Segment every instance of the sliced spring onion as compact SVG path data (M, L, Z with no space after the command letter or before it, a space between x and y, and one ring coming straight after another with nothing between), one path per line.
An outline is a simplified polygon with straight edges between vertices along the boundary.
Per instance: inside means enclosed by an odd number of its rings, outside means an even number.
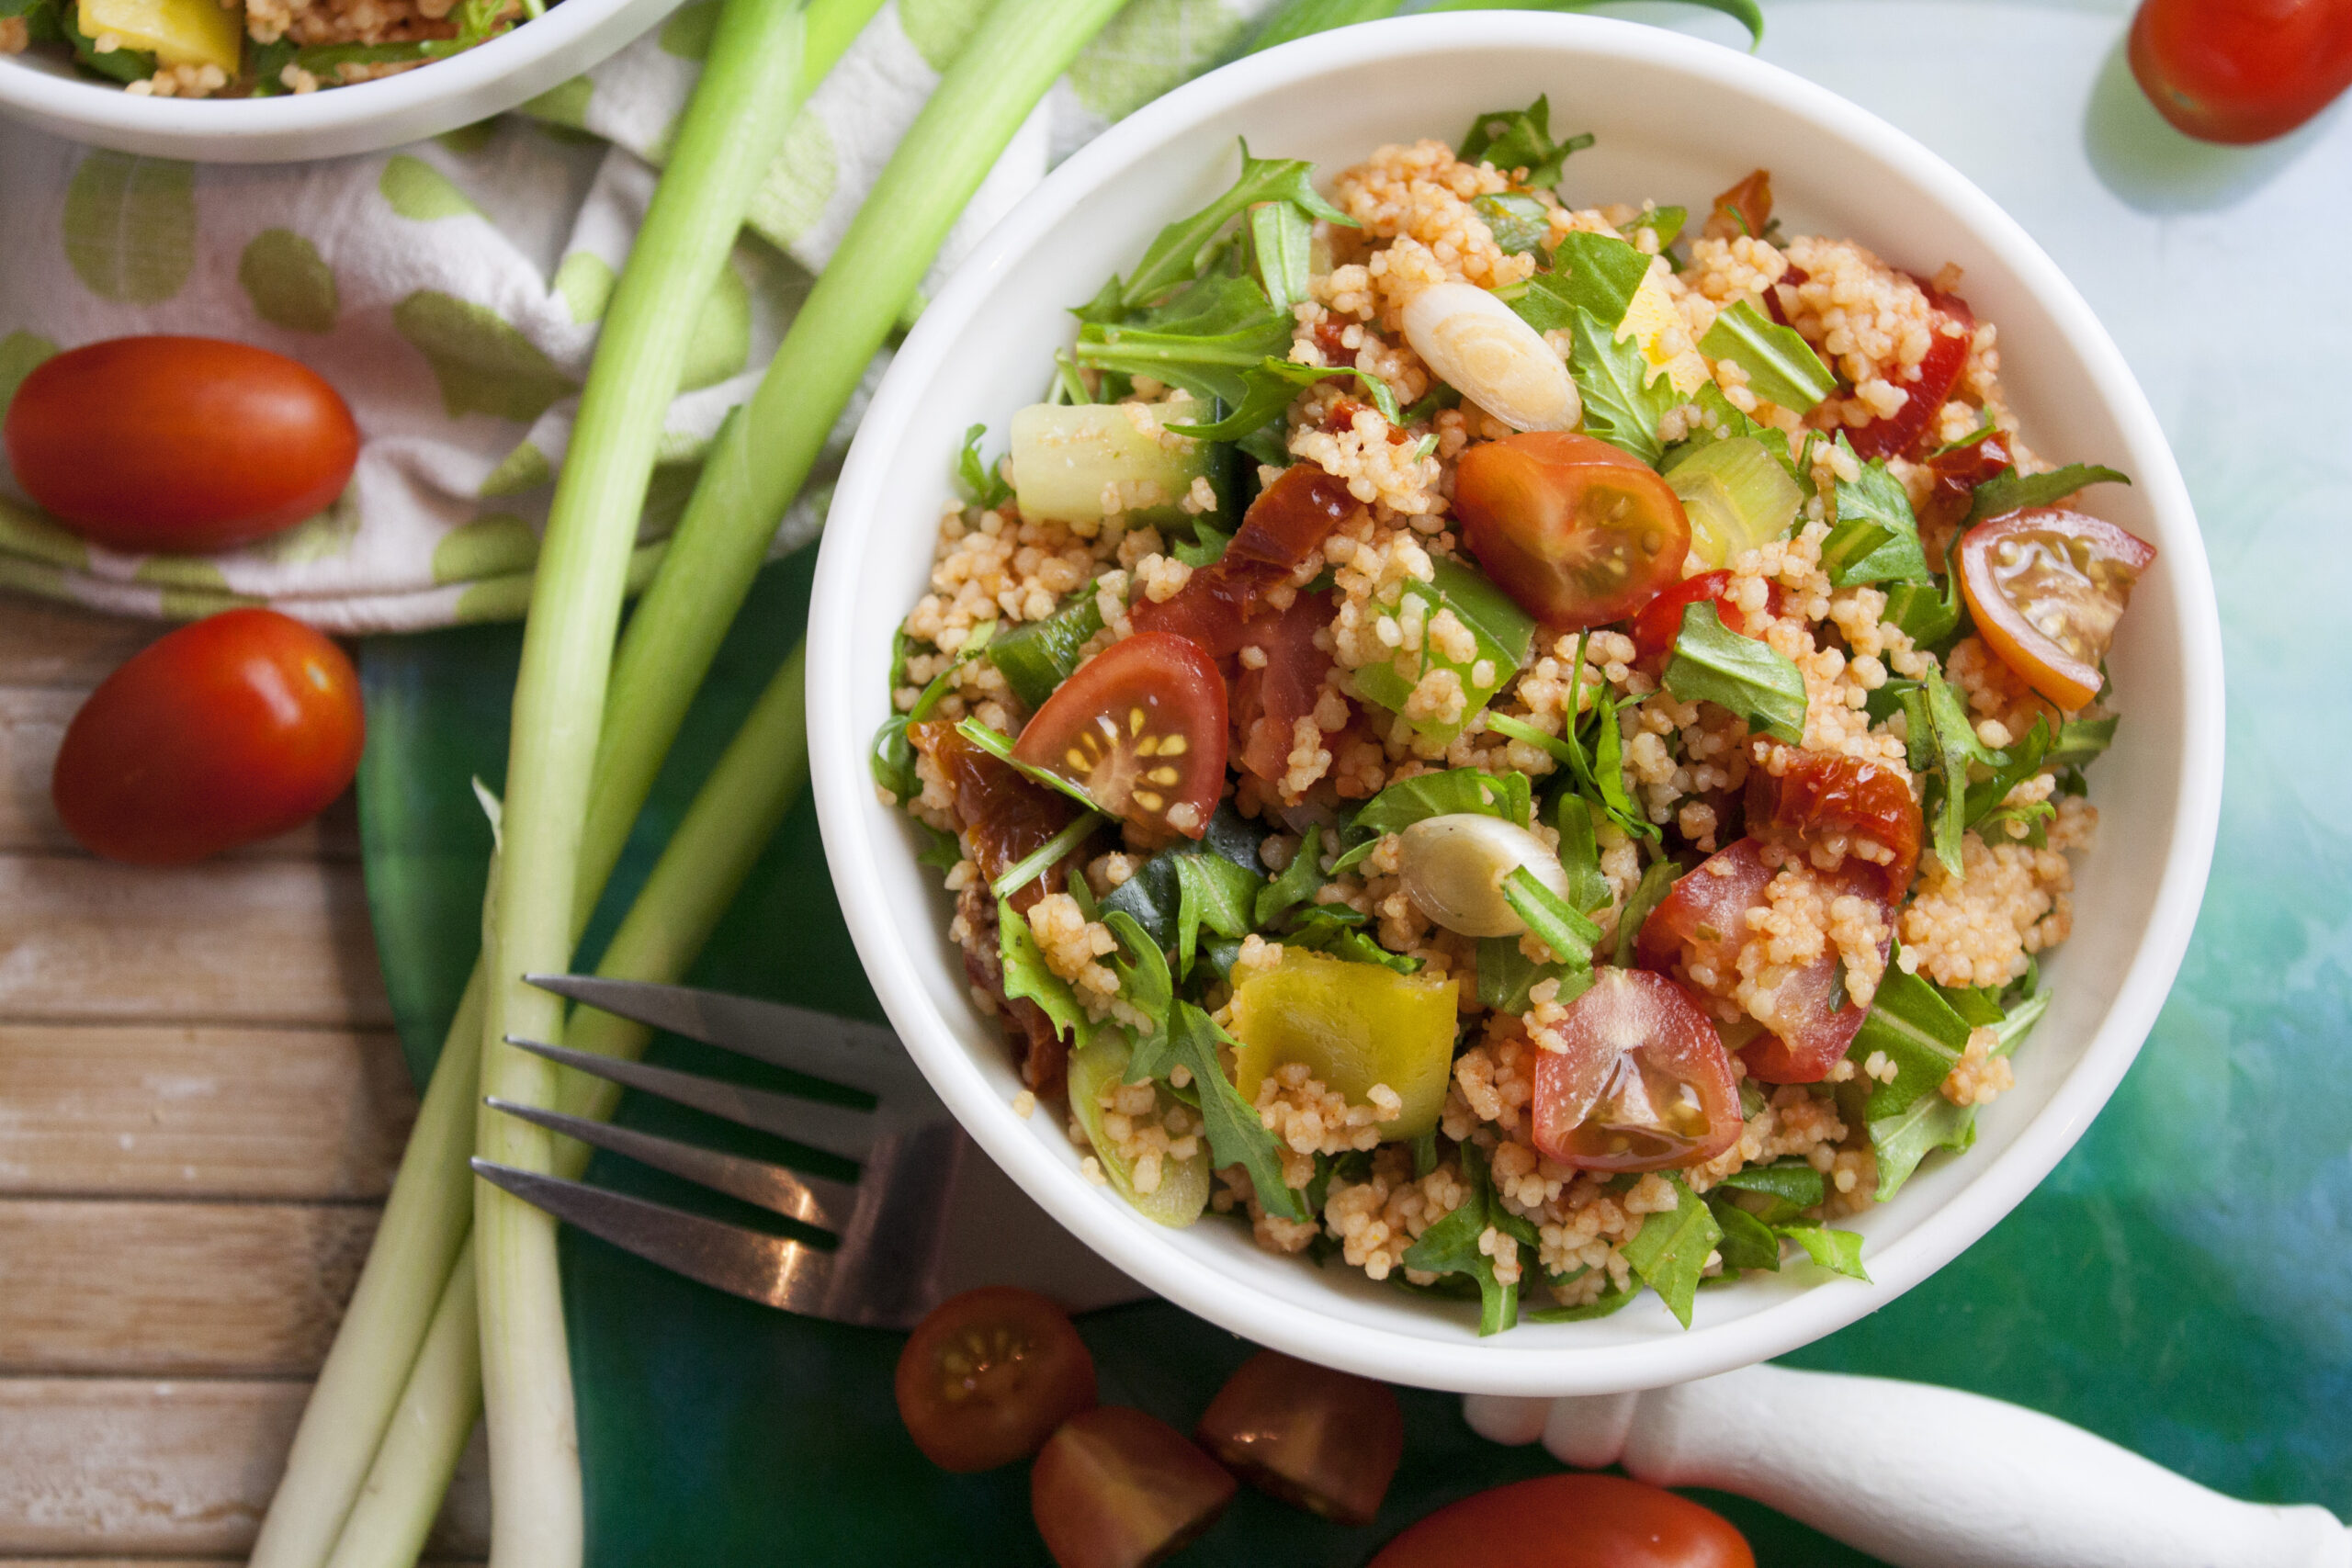
M1077 818L1031 853L1011 866L989 886L992 896L1004 899L1030 882L1040 878L1049 868L1084 843L1106 819L1100 812L1090 811Z

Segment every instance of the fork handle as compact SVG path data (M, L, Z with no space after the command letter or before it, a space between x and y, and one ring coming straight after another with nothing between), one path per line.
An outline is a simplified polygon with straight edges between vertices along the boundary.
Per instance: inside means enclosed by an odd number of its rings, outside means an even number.
M1543 1442L1564 1463L1589 1468L1621 1462L1634 1478L1659 1485L1712 1487L1758 1500L1900 1568L2352 1568L2352 1533L2324 1508L2246 1504L2210 1490L2078 1427L2002 1401L1926 1384L1761 1366L1643 1393L1536 1400L1469 1395L1464 1412L1474 1428L1499 1442Z

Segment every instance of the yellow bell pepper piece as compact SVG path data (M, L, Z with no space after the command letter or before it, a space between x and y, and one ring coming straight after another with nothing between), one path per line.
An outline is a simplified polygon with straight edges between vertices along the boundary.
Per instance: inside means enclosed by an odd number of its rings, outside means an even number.
M233 78L240 71L243 28L242 6L224 7L216 0L79 0L78 26L93 40L112 34L127 49L153 53L162 65L215 65Z
M1412 1138L1435 1128L1445 1098L1456 1033L1458 983L1400 974L1378 965L1335 959L1293 947L1273 970L1250 976L1233 993L1231 1032L1240 1044L1236 1054L1236 1086L1245 1100L1254 1100L1262 1078L1284 1063L1304 1063L1322 1084L1357 1104L1368 1103L1372 1087L1384 1083L1401 1098L1398 1114L1379 1125L1383 1141Z
M1676 391L1687 397L1695 394L1710 378L1704 358L1690 346L1687 332L1679 351L1670 351L1665 345L1669 329L1686 325L1656 270L1642 282L1630 302L1615 336L1636 341L1652 373L1665 371Z

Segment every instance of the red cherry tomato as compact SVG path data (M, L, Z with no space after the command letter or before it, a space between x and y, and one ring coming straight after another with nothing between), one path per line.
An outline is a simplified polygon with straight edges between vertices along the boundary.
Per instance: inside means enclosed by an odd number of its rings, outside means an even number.
M1032 1467L1031 1490L1034 1519L1057 1568L1148 1568L1166 1560L1209 1528L1228 1506L1238 1488L1234 1477L1172 1427L1137 1409L1103 1405L1073 1417L1052 1435Z
M1893 899L1898 903L1916 868L1922 829L1921 812L1905 778L1893 768L1865 760L1783 747L1766 762L1750 770L1747 794L1747 818L1749 833L1808 850L1844 846L1849 840L1863 837L1893 852L1893 859L1875 867ZM1843 863L1855 868L1873 863L1851 857Z
M1571 1472L1537 1477L1479 1493L1436 1511L1397 1536L1372 1562L1368 1568L1755 1568L1755 1557L1742 1535L1723 1517L1670 1492L1611 1475Z
M1223 786L1227 744L1226 684L1213 660L1197 643L1170 632L1137 632L1087 660L1057 689L1024 727L1013 750L1017 760L1077 784L1104 811L1149 830L1171 830L1198 840L1204 832Z
M2131 68L2146 96L2163 116L2185 134L2210 141L2236 144L2258 142L2285 134L2311 119L2352 85L2352 4L2345 0L2145 0L2133 19L2128 51Z
M1184 589L1164 603L1140 602L1130 612L1136 629L1167 632L1191 638L1218 660L1235 655L1245 643L1245 624L1261 613L1265 597L1275 587L1290 581L1295 572L1360 505L1340 481L1312 463L1298 463L1287 469L1254 501L1235 537L1217 561L1193 573Z
M1865 461L1912 453L1949 399L1964 367L1976 323L1967 302L1916 278L1938 318L1928 351L1917 366L1916 378L1894 382L1907 394L1905 403L1894 412L1844 432L1857 454Z
M1562 1164L1587 1170L1628 1171L1690 1167L1712 1158L1737 1140L1743 1125L1736 1083L1720 1035L1679 983L1657 973L1604 965L1596 970L1592 986L1569 1005L1559 1029L1567 1048L1539 1054L1533 1094L1533 1139L1540 1153Z
M2064 711L2079 710L2095 698L2104 680L2099 670L2136 581L2156 557L2155 547L2111 523L2061 508L2032 508L1978 523L1962 540L1959 552L1962 589L1979 633L1996 654L2040 694Z
M917 1326L904 1347L895 1375L895 1395L902 1420L922 1452L944 1469L959 1473L992 1469L1035 1454L1062 1422L1094 1406L1096 1374L1090 1353L1060 1306L1035 1292L1007 1285L965 1292L935 1307Z
M57 811L74 838L96 854L133 864L178 864L288 830L319 813L351 783L363 749L364 717L356 672L343 650L317 631L272 610L240 608L181 627L130 658L90 695L66 729L51 784Z
M1679 581L1690 546L1690 525L1679 500L1661 477L1628 453L1590 436L1559 432L1529 432L1470 446L1457 464L1455 502L1467 546L1489 576L1532 615L1554 631L1575 631L1625 619Z
M1377 1514L1401 1458L1404 1432L1401 1410L1393 1391L1384 1383L1317 1366L1271 1350L1259 1353L1236 1371L1213 1400L1196 1429L1196 1439L1244 1480L1268 1495L1346 1526L1367 1525Z
M319 513L341 494L358 456L359 434L343 398L314 371L281 355L243 344L198 337L139 336L96 343L52 356L26 376L7 411L4 434L9 461L27 494L59 519L100 545L127 551L214 552L267 536Z
M1230 687L1233 734L1240 765L1268 783L1278 783L1288 771L1298 719L1314 715L1333 660L1329 651L1317 646L1316 636L1330 624L1335 611L1328 594L1301 594L1280 615L1261 615L1245 625L1243 649L1256 649L1263 662L1244 658Z

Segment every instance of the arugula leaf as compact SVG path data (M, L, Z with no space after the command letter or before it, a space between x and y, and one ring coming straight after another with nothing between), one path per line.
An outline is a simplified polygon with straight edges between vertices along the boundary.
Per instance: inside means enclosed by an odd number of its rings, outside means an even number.
M1091 324L1082 327L1074 355L1081 365L1132 376L1148 375L1204 398L1214 398L1238 409L1257 390L1261 404L1271 379L1261 372L1264 362L1287 354L1295 324L1290 314L1267 309L1237 323L1222 313L1194 321L1146 325ZM1266 297L1254 280L1235 280L1261 303ZM1193 427L1170 427L1193 434Z
M1539 251L1549 233L1549 210L1540 201L1523 194L1508 192L1478 196L1471 204L1477 216L1486 222L1498 247L1508 254L1524 254Z
M1532 1224L1508 1211L1494 1193L1484 1154L1475 1144L1463 1144L1458 1150L1464 1182L1470 1193L1463 1204L1427 1228L1401 1258L1405 1268L1441 1275L1465 1274L1476 1282L1481 1302L1480 1336L1506 1331L1517 1322L1518 1286L1496 1280L1492 1258L1479 1250L1479 1241L1489 1226L1511 1235L1522 1245L1525 1267L1533 1267L1539 1238Z
M1393 426L1403 424L1403 415L1386 382L1352 366L1323 367L1304 365L1270 354L1241 377L1242 395L1229 414L1209 424L1170 423L1168 430L1200 440L1230 441L1259 429L1280 416L1296 396L1298 389L1334 376L1352 376L1358 380L1385 419Z
M1589 310L1578 308L1573 311L1572 375L1582 396L1585 432L1612 444L1656 468L1664 451L1657 432L1665 414L1683 400L1663 371L1651 367L1637 343L1621 340Z
M1710 700L1743 717L1751 726L1793 745L1802 745L1808 707L1804 677L1793 663L1768 645L1724 628L1713 601L1702 600L1687 607L1663 680L1670 692L1685 701Z
M1871 1280L1860 1259L1862 1238L1854 1232L1811 1225L1794 1225L1779 1228L1777 1237L1797 1243L1808 1255L1812 1261L1841 1275L1866 1282Z
M917 771L915 752L908 733L910 721L908 715L895 714L878 728L868 760L869 773L878 787L890 793L902 804L921 795L922 786Z
M1986 753L1994 772L1986 781L1967 786L1962 815L1964 827L1980 827L1995 810L2002 806L2008 793L2041 769L2052 737L2045 715L2037 715L2034 727L2024 739L2002 751Z
M1908 495L1882 460L1862 464L1858 479L1838 481L1835 491L1837 524L1823 544L1821 563L1836 588L1891 581L1932 587L1934 581L1927 563ZM1839 449L1851 457L1854 452L1841 431L1837 439Z
M1040 708L1056 689L1076 671L1082 647L1102 631L1103 623L1093 583L1090 583L1067 599L1061 608L1045 619L1018 626L992 638L986 648L987 657L1001 672L1015 696L1031 711Z
M1766 1166L1745 1168L1717 1182L1718 1190L1730 1189L1761 1195L1770 1200L1770 1204L1758 1217L1769 1224L1787 1224L1800 1218L1804 1211L1818 1206L1826 1199L1826 1183L1823 1174L1800 1158L1792 1156Z
M1725 1273L1752 1269L1779 1270L1781 1263L1781 1236L1765 1221L1725 1196L1710 1193L1707 1199L1708 1208L1723 1234L1718 1248Z
M1553 254L1553 271L1539 273L1500 295L1521 317L1541 333L1571 330L1576 310L1587 310L1613 332L1621 322L1650 268L1652 258L1621 239L1574 231L1564 237Z
M1621 1251L1636 1277L1657 1292L1685 1329L1690 1325L1692 1303L1706 1261L1724 1235L1706 1202L1677 1173L1662 1173L1677 1193L1677 1208L1648 1215L1640 1231Z
M1419 775L1389 785L1359 808L1351 828L1378 836L1395 832L1428 818L1456 813L1472 813L1498 817L1524 827L1530 824L1532 806L1531 786L1524 773L1497 775L1471 767L1464 767Z
M1650 863L1620 914L1615 944L1611 962L1621 967L1631 966L1639 929L1652 911L1668 897L1681 872L1672 860L1661 859Z
M1099 1027L1090 1017L1069 984L1050 970L1025 917L1013 908L1009 898L998 898L1000 955L1004 993L1010 1000L1025 998L1035 1002L1073 1045L1083 1046L1092 1041Z
M1250 209L1248 221L1258 276L1273 309L1286 311L1311 295L1311 220L1297 204L1284 200L1264 202Z
M1091 810L1097 809L1091 797L1082 788L1046 771L1035 768L1015 758L1012 739L974 718L966 718L956 726L959 734L984 751L1006 763L1033 782L1052 789Z
M1867 1124L1878 1168L1877 1199L1883 1202L1905 1185L1927 1154L1939 1147L1963 1151L1973 1145L1975 1108L1956 1106L1939 1093L1921 1097L1902 1112Z
M1253 908L1254 920L1262 927L1294 907L1309 902L1328 879L1320 866L1320 846L1324 829L1319 825L1310 825L1293 858L1285 869L1257 894Z
M1190 975L1199 931L1204 925L1217 934L1237 941L1250 932L1255 904L1266 885L1265 880L1218 855L1179 852L1174 859L1179 889L1179 910L1177 922L1178 974Z
M1555 825L1559 835L1559 858L1569 877L1569 902L1587 915L1605 908L1611 900L1611 889L1600 869L1590 802L1571 792L1562 792L1555 806Z
M1120 290L1119 300L1129 310L1157 299L1177 285L1198 275L1204 254L1228 221L1261 202L1282 201L1294 205L1307 217L1354 228L1360 225L1324 198L1312 184L1313 165L1306 161L1254 159L1241 141L1242 170L1234 186L1204 208L1163 228Z
M1891 1082L1871 1079L1865 1116L1873 1123L1904 1111L1923 1096L1936 1093L1965 1051L1972 1029L1931 983L1890 963L1876 992L1871 1008L1846 1055L1859 1066L1878 1053L1897 1068L1897 1077Z
M2060 726L2056 739L2042 760L2048 766L2081 768L2098 757L2112 743L2119 718L2111 716L2098 718L2075 718L2064 720Z
M1774 322L1744 299L1720 313L1698 346L1709 358L1731 360L1747 372L1749 388L1761 397L1800 414L1810 412L1836 389L1837 379L1796 330Z
M918 821L914 824L923 838L925 847L916 855L917 863L944 873L952 870L962 857L960 840L956 834L930 827Z
M1552 1323L1593 1321L1611 1315L1638 1296L1640 1289L1622 1290L1611 1286L1592 1302L1577 1306L1553 1306L1529 1310L1521 1314L1526 1321L1533 1323Z
M1679 237L1688 221L1688 209L1680 206L1647 208L1623 231L1630 235L1645 228L1655 234L1659 252L1663 253Z
M1565 964L1540 964L1526 957L1516 936L1479 938L1476 953L1476 996L1481 1006L1516 1015L1524 1014L1532 1004L1530 991L1546 978L1561 982L1557 1000L1564 1004L1573 1000L1593 983L1589 966L1577 970Z
M2046 991L2024 999L2007 1011L1995 1027L1999 1038L1991 1054L1995 1058L2009 1055L2048 1010L2052 999L2052 993Z
M1592 710L1595 726L1589 770L1580 780L1621 829L1634 837L1656 840L1661 839L1661 829L1647 819L1624 786L1623 765L1623 736L1616 719L1617 705L1613 694L1604 685L1597 692ZM1577 668L1582 669L1582 642L1580 638Z
M1186 565L1197 570L1220 559L1230 543L1232 536L1215 527L1204 515L1192 519L1195 538L1193 543L1174 542L1170 553Z
M1295 932L1283 940L1343 961L1377 964L1400 974L1415 974L1423 966L1420 959L1389 952L1365 932L1320 918L1329 907L1317 907Z
M1167 1032L1170 1012L1173 1003L1173 983L1165 954L1133 917L1124 911L1111 911L1103 921L1121 946L1111 956L1112 966L1121 978L1121 993L1127 1002L1154 1021L1154 1028L1148 1038L1154 1041Z
M1949 573L1940 592L1932 584L1895 583L1888 587L1886 619L1910 637L1917 647L1931 649L1942 644L1959 630L1966 613L1962 599L1958 573Z
M1955 876L1962 872L1962 837L1967 824L1968 773L1971 764L1980 762L1992 769L2007 761L2007 757L1982 745L1958 695L1931 663L1919 688L1905 693L1902 698L1908 733L1909 762L1914 772L1934 771L1938 774L1923 809L1929 822L1931 844L1939 861Z
M1593 144L1595 138L1587 132L1555 143L1550 133L1548 95L1540 96L1524 109L1490 111L1478 116L1461 144L1456 156L1465 163L1487 163L1502 172L1525 168L1528 186L1548 187L1558 184L1564 162L1570 153Z
M56 14L58 27L65 40L73 46L75 62L87 71L126 84L153 77L159 65L154 53L120 48L101 54L96 49L95 40L79 28L78 5L61 2Z
M1519 865L1503 879L1502 889L1507 904L1559 960L1573 969L1590 966L1592 945L1600 936L1600 927L1537 879L1530 866Z
M1177 1001L1172 1008L1169 1034L1171 1055L1188 1067L1196 1087L1212 1159L1216 1167L1240 1165L1249 1175L1261 1207L1269 1213L1301 1222L1310 1219L1300 1195L1283 1183L1281 1158L1274 1137L1227 1077L1218 1055L1219 1043L1233 1043L1204 1011L1188 1002Z
M997 465L984 463L979 454L979 444L987 430L985 423L974 423L967 428L957 465L957 473L968 498L984 510L995 510L1012 495L1012 488L1001 477Z
M2040 475L2023 476L2012 466L1975 487L1966 525L2024 509L2053 504L2093 484L2106 482L2132 483L2122 472L2104 466L2074 464Z

